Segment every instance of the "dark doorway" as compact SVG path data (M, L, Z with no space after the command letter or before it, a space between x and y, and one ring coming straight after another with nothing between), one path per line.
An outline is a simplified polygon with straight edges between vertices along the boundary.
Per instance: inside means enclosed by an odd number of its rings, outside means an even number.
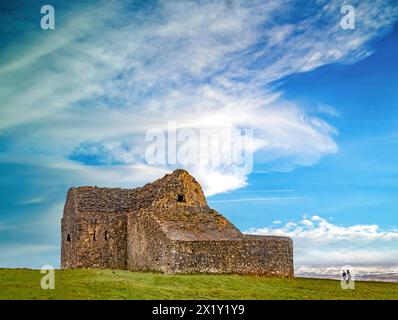
M184 195L180 194L177 196L177 202L185 202L185 198Z
M67 234L67 239L66 240L67 242L71 242L71 238L70 234Z

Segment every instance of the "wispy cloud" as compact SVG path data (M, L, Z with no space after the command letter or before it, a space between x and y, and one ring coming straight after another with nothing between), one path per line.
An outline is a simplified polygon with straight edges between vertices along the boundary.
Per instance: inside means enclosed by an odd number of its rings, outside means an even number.
M298 200L302 200L306 198L304 197L257 197L255 198L239 198L235 199L215 200L209 200L210 203L221 203L240 202L253 202L272 201L281 201Z
M28 266L32 268L36 268L38 269L45 265L49 264L55 266L53 267L58 267L59 263L55 253L59 250L58 245L27 244L14 244L11 246L7 244L5 245L0 245L0 267L5 267L9 268L14 267L18 268L22 266L24 267Z
M238 191L234 194L238 194L255 193L288 193L296 191L293 189L268 189L264 190L260 189L258 190L244 190Z
M271 163L279 159L286 161L286 167L315 164L323 155L336 152L338 148L334 140L335 129L320 118L308 115L300 107L282 99L281 94L272 83L292 74L308 71L325 64L339 62L348 63L356 61L371 53L370 41L386 32L397 18L397 10L386 1L370 2L362 1L357 4L361 27L352 33L339 29L339 1L307 8L313 13L290 23L275 18L279 16L288 17L295 2L274 0L269 2L255 1L212 2L178 2L160 1L158 6L150 10L144 7L133 12L118 1L108 2L71 13L66 23L49 36L43 34L31 42L26 42L24 51L10 45L2 54L4 58L0 66L2 103L0 125L2 132L18 137L18 141L8 147L7 153L9 162L28 153L30 158L39 158L41 164L52 163L55 155L65 165L73 153L83 152L119 162L119 166L99 166L90 170L88 165L77 163L66 168L78 177L82 171L87 173L87 183L94 183L99 175L107 175L109 170L126 173L130 184L136 184L136 170L146 165L142 154L145 130L164 126L167 120L176 120L181 128L248 127L254 129L256 142L256 160L261 163ZM228 172L228 168L197 165L188 167L205 186L209 195L242 187L247 184L245 175ZM90 146L92 142L99 143L100 148L94 151ZM271 165L269 170L281 170ZM127 146L120 147L127 140Z
M333 107L325 104L319 104L318 107L318 112L324 114L328 115L332 117L340 117L341 115L340 111L339 111Z

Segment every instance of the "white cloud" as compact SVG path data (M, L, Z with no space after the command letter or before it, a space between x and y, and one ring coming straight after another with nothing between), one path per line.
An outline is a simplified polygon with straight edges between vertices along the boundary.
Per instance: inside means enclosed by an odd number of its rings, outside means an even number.
M8 162L28 157L44 166L51 165L54 158L78 181L83 173L87 185L100 181L106 184L133 186L141 182L143 173L166 172L172 167L149 168L142 156L145 145L143 141L146 130L165 126L168 120L176 121L180 128L237 128L246 127L254 129L256 162L269 164L269 170L290 170L299 165L313 165L324 156L338 151L334 136L338 133L332 126L320 118L306 114L305 110L283 99L281 93L270 83L295 73L308 71L325 64L339 62L347 63L357 61L372 52L369 42L388 30L396 19L398 12L385 1L358 3L358 13L362 22L354 33L342 31L339 27L338 1L328 4L293 24L282 24L275 18L288 15L295 1L265 1L211 2L179 2L161 1L159 6L146 13L129 11L117 0L70 14L67 25L57 28L57 32L30 43L24 43L24 51L12 46L3 52L3 61L0 66L2 107L0 111L0 130L18 137L7 149ZM233 190L247 185L247 173L235 171L228 167L198 164L193 166L186 166L204 186L208 195ZM75 153L90 155L91 151L91 156L98 157L102 165L94 167L70 162L67 157ZM274 162L284 162L283 168L274 166ZM117 21L118 28L110 27ZM108 166L117 162L121 166Z
M248 233L264 235L269 235L290 236L294 241L295 259L297 264L319 264L354 263L359 264L380 263L398 263L398 230L382 230L376 225L364 225L360 224L348 226L341 226L332 223L326 219L313 214L312 218L304 217L299 221L290 221L281 226L273 226L261 228L255 228L248 230Z
M297 239L301 239L310 241L313 243L320 243L342 242L347 241L352 242L354 241L360 243L371 241L382 240L387 241L394 240L398 240L398 230L387 231L383 231L376 225L356 225L344 227L332 223L327 220L316 215L313 215L310 219L306 218L296 222L290 221L283 226L278 228L268 227L249 230L257 234L262 234L285 235Z

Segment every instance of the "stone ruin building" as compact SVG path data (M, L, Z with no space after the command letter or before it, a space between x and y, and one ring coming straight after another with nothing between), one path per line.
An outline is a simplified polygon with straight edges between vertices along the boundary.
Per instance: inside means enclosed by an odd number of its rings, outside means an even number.
M61 264L62 268L98 268L125 269L133 271L154 271L166 273L230 273L289 277L293 276L293 247L291 238L275 236L259 236L243 234L223 216L209 207L199 183L186 170L177 170L154 182L139 188L131 189L89 187L71 188L68 192L62 220L62 233Z

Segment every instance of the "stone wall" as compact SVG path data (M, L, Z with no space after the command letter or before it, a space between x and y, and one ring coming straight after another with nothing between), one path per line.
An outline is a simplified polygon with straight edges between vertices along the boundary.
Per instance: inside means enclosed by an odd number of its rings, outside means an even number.
M171 267L169 271L172 273L226 273L288 277L293 276L292 243L289 238L279 237L269 237L259 238L245 237L241 240L195 241L176 241L172 244L176 247L173 251L175 255L174 259L175 263Z
M167 273L172 262L172 254L173 249L169 240L159 224L151 215L142 210L128 215L127 234L128 239L127 248L127 269L133 271L155 271Z
M73 190L68 193L68 198L65 206L63 218L61 224L61 268L103 268L126 269L127 263L127 215L124 213L116 213L109 215L101 213L83 213L76 212L74 204L74 195Z
M200 186L190 174L183 170L177 170L152 183L136 189L105 188L89 187L71 188L68 193L62 220L61 268L99 268L126 269L136 271L155 271L167 273L231 273L288 277L293 276L293 248L291 239L284 237L254 236L242 234L235 226L219 213L209 207Z
M106 216L99 214L93 214L86 217L79 217L72 220L67 218L63 220L62 234L63 258L61 262L62 267L69 268L103 268L126 269L127 259L126 261L127 239L127 218L125 214Z
M167 234L168 230L154 217L146 211L142 211L128 217L128 270L137 271L145 271L149 270L167 273L226 273L290 277L294 275L293 262L293 247L291 239L286 237L262 236L242 235L241 239L225 240L205 240L201 241L181 240L170 240Z

